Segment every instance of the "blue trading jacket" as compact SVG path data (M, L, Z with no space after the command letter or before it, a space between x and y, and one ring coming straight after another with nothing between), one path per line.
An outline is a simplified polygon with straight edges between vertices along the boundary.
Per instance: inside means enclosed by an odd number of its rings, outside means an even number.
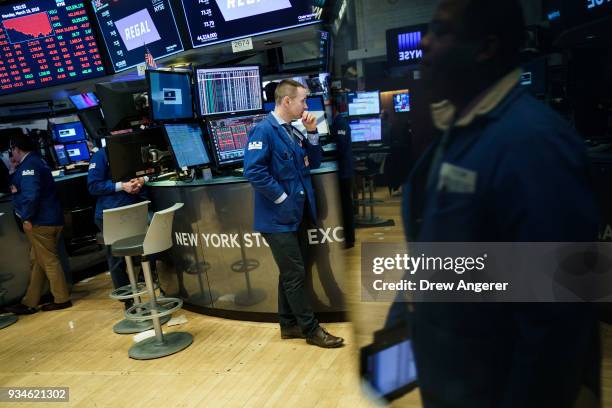
M13 203L15 211L20 218L24 221L30 221L33 225L48 226L60 226L64 224L63 210L57 196L55 184L50 169L40 156L31 151L25 158L16 168L15 172L11 175L11 183L16 189L16 193L13 194Z
M302 218L306 201L313 222L317 221L315 196L311 180L310 170L318 168L321 164L322 152L320 146L311 144L305 139L301 148L278 123L271 113L265 119L252 129L249 135L249 144L245 147L244 166L244 175L250 182L254 188L254 230L266 233L297 231ZM285 193L289 196L281 203L276 205L275 201ZM305 165L306 155L310 166Z
M139 195L129 194L124 191L115 192L115 184L111 179L110 170L105 150L101 147L93 156L90 161L87 184L89 193L97 197L95 213L95 219L102 220L103 216L103 210L134 204L143 200Z
M436 181L426 186L428 170L436 148L435 144L417 165L404 189L403 212L405 231L410 242L563 242L596 241L598 213L589 185L587 159L582 141L561 117L516 86L499 105L486 115L476 118L471 125L452 129L440 170L445 163L472 172L475 178L469 177L452 186L453 176L440 182L440 171L435 168ZM569 406L582 384L587 384L597 395L599 384L599 344L597 319L589 304L467 303L416 303L412 314L406 313L405 304L394 303L386 323L391 326L406 318L415 331L413 341L419 376L419 385L427 407L467 406L472 407L512 407Z

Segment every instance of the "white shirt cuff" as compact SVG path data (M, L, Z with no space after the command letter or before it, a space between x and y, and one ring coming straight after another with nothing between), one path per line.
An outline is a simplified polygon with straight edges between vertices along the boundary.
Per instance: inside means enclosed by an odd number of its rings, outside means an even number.
M144 176L143 178L145 183L149 182L150 179L149 176Z
M313 145L317 145L319 144L319 140L320 134L313 134L307 133L307 137L310 144Z
M280 204L285 201L288 196L284 191L283 194L273 202L276 204Z
M115 183L115 192L120 192L122 189L122 182L119 182Z

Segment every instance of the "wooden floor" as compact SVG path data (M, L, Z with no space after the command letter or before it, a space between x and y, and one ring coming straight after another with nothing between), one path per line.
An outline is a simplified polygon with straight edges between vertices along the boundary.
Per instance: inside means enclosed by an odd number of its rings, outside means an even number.
M375 406L361 394L357 372L357 349L370 342L374 331L381 327L388 307L385 303L360 303L359 255L360 249L359 244L347 252L347 301L352 322L325 325L335 334L345 337L348 346L340 349L326 350L307 345L303 340L281 340L277 324L232 321L181 311L187 317L188 323L167 330L189 331L195 339L191 347L175 355L153 361L136 361L128 358L127 351L133 342L132 337L113 334L111 328L123 313L119 303L108 298L111 285L109 276L104 274L76 285L73 293L74 307L62 311L44 312L22 317L17 324L0 331L0 387L70 386L70 402L66 404L5 404L0 406L145 407L368 407ZM378 216L395 219L396 226L358 230L358 241L401 242L403 238L399 214L400 197L390 197L386 190L380 189L377 195L386 202L376 209ZM604 391L604 406L612 406L612 328L603 325L604 355L603 369ZM412 408L421 407L418 391L414 391L393 405Z

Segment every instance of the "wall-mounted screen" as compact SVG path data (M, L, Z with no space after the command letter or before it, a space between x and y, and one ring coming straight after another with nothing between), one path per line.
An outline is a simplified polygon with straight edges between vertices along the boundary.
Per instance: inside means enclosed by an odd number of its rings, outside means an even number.
M149 98L151 110L151 118L154 120L176 120L193 118L193 106L191 88L191 78L188 72L147 71L147 79L149 87Z
M199 112L201 116L257 110L262 109L262 97L260 72L258 66L242 66L240 67L210 68L199 68L195 70L197 88L199 100Z
M427 25L416 25L387 30L386 34L387 48L387 60L390 65L414 65L420 63L423 56L423 52L420 44L427 31Z
M410 103L410 92L403 92L399 93L393 95L394 111L398 113L406 112L410 112L411 108Z
M101 76L105 74L103 63L89 18L83 0L32 0L0 5L0 95L47 87Z
M321 18L322 8L314 6L314 0L181 0L183 7L193 47L199 47L236 39L319 22Z
M355 119L349 120L349 124L351 131L352 142L359 143L378 142L382 140L382 135L381 118L362 118L360 119Z
M380 114L380 96L379 91L373 91L371 92L352 92L347 94L349 116L371 115Z
M95 107L99 105L99 100L93 92L89 92L87 93L83 93L75 95L71 95L69 98L76 108L78 110L82 110L91 108Z
M155 60L183 51L184 49L169 0L94 0L92 4L115 72L123 71L144 62L147 48Z

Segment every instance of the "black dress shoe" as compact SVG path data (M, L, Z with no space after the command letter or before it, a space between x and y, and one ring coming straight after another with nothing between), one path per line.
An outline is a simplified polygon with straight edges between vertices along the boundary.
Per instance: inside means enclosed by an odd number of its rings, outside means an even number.
M69 299L69 301L61 303L50 303L42 306L40 310L46 311L50 311L59 310L71 307L72 303Z
M297 326L281 327L281 339L306 338L306 337L302 332L299 326L295 325Z
M306 342L310 344L325 348L334 348L342 346L344 339L339 337L334 336L327 332L326 330L319 326L311 336L307 337Z
M38 309L30 307L27 306L21 303L5 307L5 310L10 313L14 313L16 315L26 315L33 314L39 311L38 310Z

